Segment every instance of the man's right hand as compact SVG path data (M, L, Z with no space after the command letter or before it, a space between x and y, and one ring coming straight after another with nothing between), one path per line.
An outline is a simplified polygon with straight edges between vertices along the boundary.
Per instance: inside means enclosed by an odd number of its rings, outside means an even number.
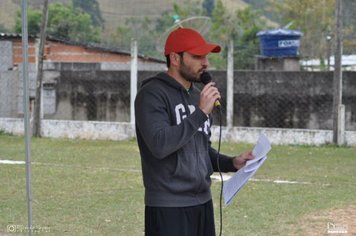
M200 97L199 108L207 115L211 113L214 107L214 102L221 98L220 94L218 90L215 86L215 82L208 82L210 83L206 84L200 94Z

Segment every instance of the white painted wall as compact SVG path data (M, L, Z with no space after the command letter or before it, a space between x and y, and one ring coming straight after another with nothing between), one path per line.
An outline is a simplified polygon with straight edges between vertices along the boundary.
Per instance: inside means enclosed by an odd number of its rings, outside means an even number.
M45 137L59 138L80 139L117 140L125 140L135 138L135 128L134 124L118 122L79 121L57 120L43 120L41 125L42 129L42 136ZM320 145L332 143L332 130L317 130L295 129L260 128L234 127L228 128L223 126L222 131L222 141L226 142L241 143L255 143L260 133L263 132L268 136L273 145L285 145L289 144L298 145ZM23 119L11 118L0 118L0 131L17 135L23 135L24 131ZM356 146L356 131L345 131L345 144L348 146ZM217 141L219 136L219 127L214 126L212 130L212 141Z

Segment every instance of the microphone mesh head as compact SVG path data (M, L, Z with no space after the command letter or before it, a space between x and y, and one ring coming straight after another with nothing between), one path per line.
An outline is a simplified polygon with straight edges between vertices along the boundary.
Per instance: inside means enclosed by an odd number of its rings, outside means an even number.
M201 75L200 79L201 81L204 85L212 81L212 77L210 73L206 71L204 71Z

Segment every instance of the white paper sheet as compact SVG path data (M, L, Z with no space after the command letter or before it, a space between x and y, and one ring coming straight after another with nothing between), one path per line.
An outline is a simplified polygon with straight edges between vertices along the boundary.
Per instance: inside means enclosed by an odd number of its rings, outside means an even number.
M265 134L261 134L254 148L253 149L252 153L255 157L253 160L247 161L245 166L236 172L229 180L224 182L223 190L224 200L226 205L230 204L232 199L256 172L258 169L264 162L267 158L267 154L271 149L271 145L268 139Z

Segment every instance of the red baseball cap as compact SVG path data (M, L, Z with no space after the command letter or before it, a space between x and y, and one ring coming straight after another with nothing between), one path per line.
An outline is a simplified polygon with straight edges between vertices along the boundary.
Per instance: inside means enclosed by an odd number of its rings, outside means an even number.
M221 47L216 44L212 44L205 41L201 34L194 30L189 28L178 28L170 33L166 41L164 54L167 56L172 52L177 52L175 53L184 52L188 52L194 55L206 55L211 52L216 53L221 52Z

